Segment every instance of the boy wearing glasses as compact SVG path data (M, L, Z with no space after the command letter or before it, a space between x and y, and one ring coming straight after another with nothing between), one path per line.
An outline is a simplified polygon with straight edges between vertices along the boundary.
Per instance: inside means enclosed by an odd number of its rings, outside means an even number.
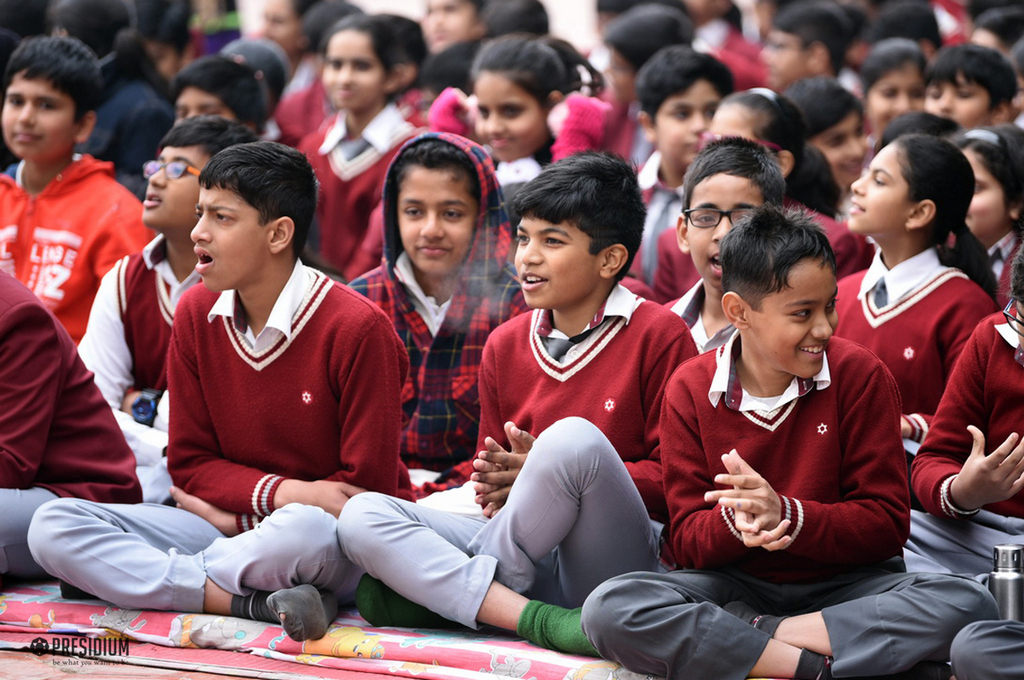
M79 352L85 364L95 375L95 381L114 414L134 455L145 501L159 503L169 500L171 481L166 468L168 409L166 359L175 307L183 294L201 280L194 270L197 261L189 235L196 222L195 209L199 196L198 176L210 157L227 147L257 140L249 128L218 116L203 116L182 121L162 138L159 158L145 163L142 174L148 181L142 213L143 224L158 234L144 249L118 261L100 283Z
M740 138L730 137L713 142L701 151L690 166L683 181L683 210L678 220L677 231L679 246L683 253L689 254L701 278L690 290L671 306L671 310L682 318L689 328L698 349L702 353L723 345L735 330L726 317L722 307L722 271L719 259L719 242L732 228L735 221L754 208L766 204L781 206L785 190L785 181L777 162L768 149L760 143Z
M1024 445L1020 437L1024 403L1021 379L1024 362L1021 335L1024 331L1024 257L1019 250L1011 264L1011 300L1002 313L994 314L981 321L966 344L949 379L927 435L911 467L911 486L927 512L912 511L910 537L904 550L908 569L964 574L982 574L991 571L993 545L1024 542Z
M113 164L75 153L75 146L88 140L96 123L95 110L102 87L99 65L94 53L75 38L38 37L23 41L12 55L4 75L5 95L0 123L7 146L21 161L0 177L0 213L5 217L0 232L0 270L17 278L38 296L61 322L77 345L85 331L90 307L103 275L122 257L143 247L151 235L141 222L139 200L115 180Z

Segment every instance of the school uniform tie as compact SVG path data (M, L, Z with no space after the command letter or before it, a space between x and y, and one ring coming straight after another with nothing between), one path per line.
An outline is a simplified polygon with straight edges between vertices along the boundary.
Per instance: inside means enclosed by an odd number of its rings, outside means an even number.
M346 161L350 161L361 154L372 145L364 138L360 137L355 139L342 141L339 145L342 155Z
M587 338L596 327L586 330L570 338L563 338L543 337L542 340L549 355L559 363L571 347L582 342Z
M885 277L879 279L875 286L872 288L873 301L876 308L880 308L885 307L888 303L888 294L884 278Z

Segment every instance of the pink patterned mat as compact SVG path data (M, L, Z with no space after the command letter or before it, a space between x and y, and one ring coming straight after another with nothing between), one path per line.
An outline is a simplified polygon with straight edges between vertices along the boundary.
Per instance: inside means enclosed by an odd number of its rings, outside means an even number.
M280 626L217 615L119 609L99 601L62 600L56 583L21 585L0 591L0 647L31 633L50 641L62 636L85 636L97 641L123 639L145 645L132 645L138 661L143 647L157 646L191 651L184 663L219 666L229 663L224 655L207 654L196 649L214 649L247 653L262 660L291 662L296 674L338 677L328 669L421 678L428 680L493 680L493 676L546 680L645 680L642 676L607 661L556 653L499 632L419 630L371 627L353 611L342 612L323 639L298 643L289 639ZM92 651L118 652L117 645L91 644ZM155 654L172 662L174 654ZM89 656L90 644L78 646ZM132 663L130 650L121 661ZM269 677L252 674L248 677Z

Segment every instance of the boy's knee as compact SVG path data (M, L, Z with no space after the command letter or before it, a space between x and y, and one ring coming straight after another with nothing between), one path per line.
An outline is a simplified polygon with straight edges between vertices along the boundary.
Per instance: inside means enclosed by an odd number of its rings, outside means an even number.
M582 606L581 622L584 633L594 646L601 652L603 642L612 639L621 633L621 614L620 607L624 597L631 599L625 592L629 587L629 574L610 579L601 584L590 593Z
M953 673L960 680L975 680L981 678L997 677L1002 669L992 668L992 660L998 657L993 654L995 650L990 646L993 641L992 633L1005 627L1006 621L980 621L968 625L957 634L952 643L950 651Z
M363 545L371 545L380 539L374 528L383 520L394 518L396 514L394 499L384 494L369 492L355 495L347 501L336 523L336 531L337 539L343 551L350 557L358 552Z
M546 455L534 456L530 463L556 466L569 464L574 461L583 461L605 457L619 461L619 457L606 436L592 422L580 417L569 417L558 420L541 433L534 444L533 451L545 452L550 451L558 452L558 455ZM565 455L571 452L576 455Z
M27 534L28 546L34 560L45 569L49 570L48 565L54 563L62 558L73 557L67 546L57 540L60 536L81 526L85 518L90 514L84 508L91 502L80 499L68 498L60 498L46 502L40 506L33 515Z
M292 551L296 552L309 551L311 542L318 544L327 539L333 543L336 521L334 517L319 507L296 503L292 503L277 510L260 522L257 531L268 537L272 535L279 551Z

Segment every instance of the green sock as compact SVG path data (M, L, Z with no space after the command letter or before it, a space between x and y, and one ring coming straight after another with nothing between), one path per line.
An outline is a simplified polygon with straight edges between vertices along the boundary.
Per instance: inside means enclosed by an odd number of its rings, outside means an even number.
M517 634L545 648L568 653L596 657L600 656L583 633L581 626L581 608L567 609L531 599L523 610L517 624Z
M421 605L411 601L402 596L377 579L364 573L357 587L355 598L359 614L374 627L388 627L392 626L414 628L448 628L459 627L458 623L449 620Z

